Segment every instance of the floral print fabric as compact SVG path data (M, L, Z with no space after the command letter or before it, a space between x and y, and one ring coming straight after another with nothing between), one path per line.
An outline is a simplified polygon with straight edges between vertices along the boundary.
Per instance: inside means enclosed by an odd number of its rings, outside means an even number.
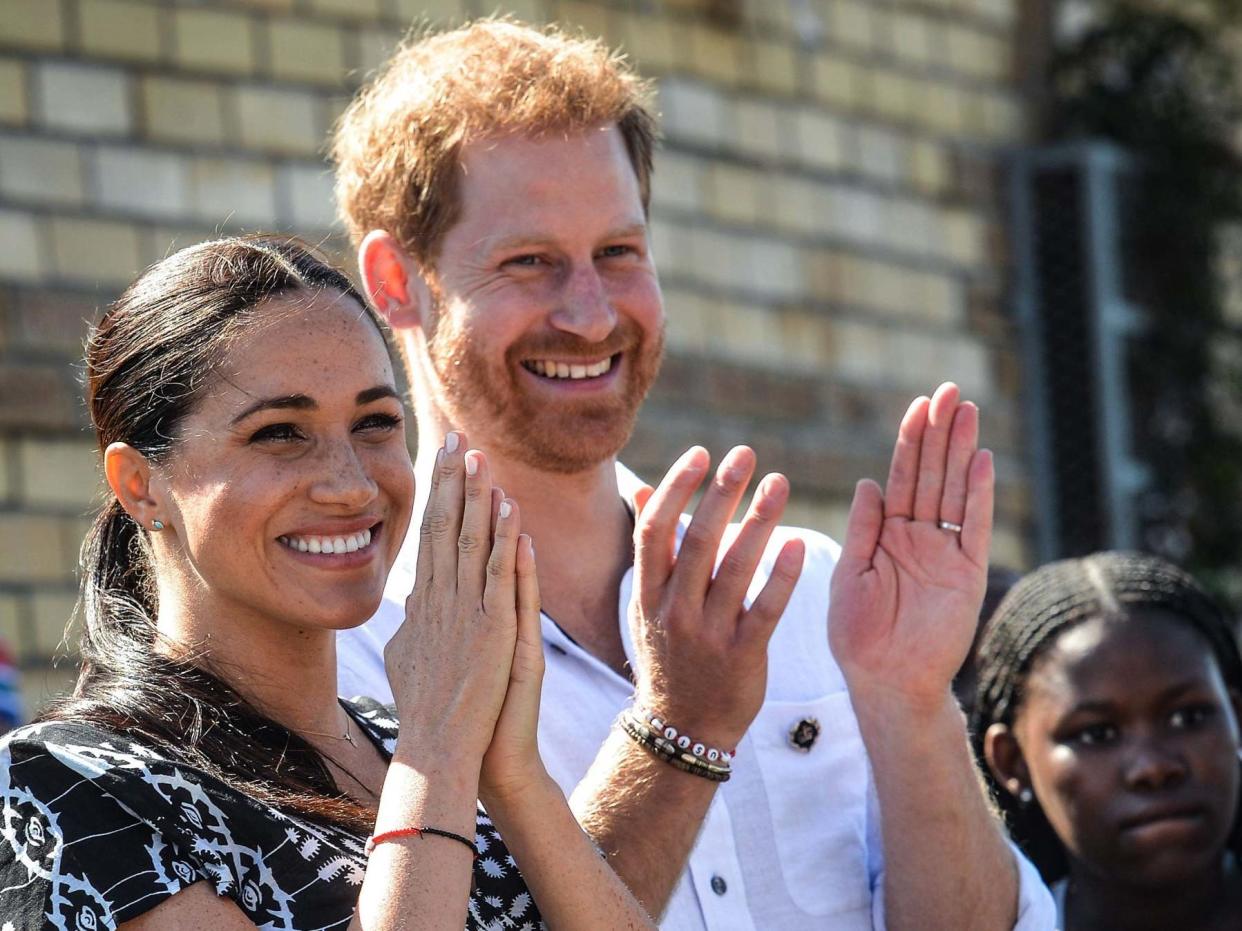
M366 868L365 838L285 814L261 804L201 772L112 733L90 726L56 722L23 727L0 740L0 931L51 928L67 931L102 931L143 914L187 886L203 880L234 901L259 928L302 930L344 929L351 919ZM477 859L467 917L466 931L541 928L539 915L514 863L481 807L476 822ZM371 739L390 757L398 727L386 708L368 699L343 703Z

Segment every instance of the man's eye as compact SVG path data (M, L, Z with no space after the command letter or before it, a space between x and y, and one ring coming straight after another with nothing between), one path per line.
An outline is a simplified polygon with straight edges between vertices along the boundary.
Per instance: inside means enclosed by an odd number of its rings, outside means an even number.
M288 442L301 439L303 434L292 424L286 423L278 423L264 426L251 435L250 442L254 443L259 442Z
M631 254L635 251L631 246L619 244L607 246L601 250L600 255L606 258L620 257Z
M535 267L542 264L542 258L537 255L530 254L517 256L506 260L504 264L522 267Z

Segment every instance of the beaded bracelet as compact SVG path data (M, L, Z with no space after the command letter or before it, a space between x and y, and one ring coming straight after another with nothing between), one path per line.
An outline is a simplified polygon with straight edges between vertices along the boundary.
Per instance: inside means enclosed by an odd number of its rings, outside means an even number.
M641 708L635 708L631 711L637 718L667 740L674 742L678 749L688 752L699 759L712 764L719 764L726 767L730 764L733 755L736 751L729 751L708 746L694 740L686 734L680 734L676 728L664 722L660 717Z
M622 715L618 721L627 735L653 755L677 769L716 782L725 782L731 777L731 769L727 757L723 762L711 763L691 753L683 751L674 741L653 730L646 721L630 710Z
M449 831L431 827L415 827L411 826L380 833L373 835L365 842L365 855L369 857L377 845L389 841L410 837L420 837L426 835L433 835L454 840L468 847L472 852L474 859L478 859L480 853L475 843L463 836Z

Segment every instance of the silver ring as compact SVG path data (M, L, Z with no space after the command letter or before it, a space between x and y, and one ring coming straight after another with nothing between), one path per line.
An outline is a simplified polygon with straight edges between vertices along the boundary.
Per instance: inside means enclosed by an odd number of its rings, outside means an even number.
M961 534L963 530L962 525L942 519L938 521L938 526L940 529L950 531L957 534Z

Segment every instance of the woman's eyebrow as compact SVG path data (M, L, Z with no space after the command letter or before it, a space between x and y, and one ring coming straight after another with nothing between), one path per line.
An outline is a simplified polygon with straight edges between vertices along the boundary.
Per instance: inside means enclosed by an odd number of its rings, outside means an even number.
M400 397L394 386L389 385L379 385L359 392L356 398L356 405L363 405L384 398L391 398L400 400Z
M229 425L235 425L256 413L268 409L294 409L301 410L314 409L318 407L317 403L307 395L301 394L295 394L270 398L262 398L255 401L232 419Z

